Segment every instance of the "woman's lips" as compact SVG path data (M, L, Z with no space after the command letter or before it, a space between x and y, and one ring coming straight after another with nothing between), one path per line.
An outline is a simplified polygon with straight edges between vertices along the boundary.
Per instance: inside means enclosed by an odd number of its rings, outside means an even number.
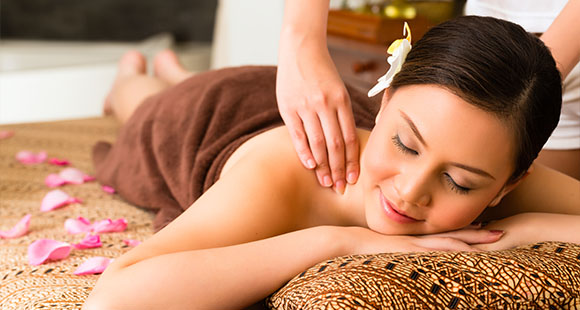
M381 204L387 216L388 217L392 220L396 222L404 224L417 222L418 220L415 219L410 217L403 214L399 211L395 209L395 205L388 201L381 191L379 191L380 198Z

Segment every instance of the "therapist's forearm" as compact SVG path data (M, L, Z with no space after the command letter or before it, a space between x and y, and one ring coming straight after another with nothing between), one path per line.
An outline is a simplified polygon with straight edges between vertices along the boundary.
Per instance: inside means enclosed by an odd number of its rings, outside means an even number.
M326 44L326 35L329 6L329 0L286 0L285 5L281 39L281 48L290 41L298 40L307 40L314 43L317 42Z
M551 50L563 79L567 76L574 67L580 60L580 0L569 0L566 5L545 33L540 37Z

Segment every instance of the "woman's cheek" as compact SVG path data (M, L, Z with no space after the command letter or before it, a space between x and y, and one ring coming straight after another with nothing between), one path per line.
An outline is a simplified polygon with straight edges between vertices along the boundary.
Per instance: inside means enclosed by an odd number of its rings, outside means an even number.
M462 204L458 205L450 203L446 203L444 208L437 210L432 210L430 217L430 223L439 230L446 231L454 230L462 228L470 224L478 217L481 212L479 208L475 206Z
M367 145L366 159L364 163L368 172L373 173L376 177L383 178L387 178L391 176L396 173L399 169L400 164L398 155L393 148L389 148L389 145L384 145L380 146L375 145L371 145L370 148Z

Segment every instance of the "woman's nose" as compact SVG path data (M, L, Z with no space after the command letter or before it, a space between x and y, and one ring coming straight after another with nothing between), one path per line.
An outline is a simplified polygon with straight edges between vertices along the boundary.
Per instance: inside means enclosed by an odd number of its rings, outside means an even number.
M428 206L431 201L428 172L424 170L415 170L400 174L395 178L394 183L395 190L399 196L400 199L406 203L413 204L419 206Z

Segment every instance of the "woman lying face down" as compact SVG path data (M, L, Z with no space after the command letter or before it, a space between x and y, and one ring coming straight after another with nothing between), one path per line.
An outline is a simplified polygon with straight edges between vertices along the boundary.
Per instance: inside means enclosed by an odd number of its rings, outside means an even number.
M464 17L439 25L428 32L413 48L384 96L373 131L358 130L362 152L360 182L346 186L344 193L319 186L314 173L304 168L297 157L286 128L278 127L257 135L240 146L226 162L219 180L174 221L140 245L114 261L100 278L82 309L221 309L242 308L266 297L303 270L321 261L342 255L405 251L499 249L530 242L553 239L578 243L580 217L574 201L562 200L554 210L540 203L542 199L566 196L577 199L569 190L579 187L576 180L543 171L539 182L558 183L557 189L540 192L525 184L520 185L522 201L530 197L539 203L514 207L512 213L529 211L556 212L572 211L575 215L536 213L502 219L481 230L471 224L486 208L498 205L502 198L521 183L537 180L536 173L527 174L531 164L558 121L561 94L560 77L549 51L535 38L516 25L490 18ZM164 78L144 76L144 69L128 70L123 70L114 87L138 90L142 80ZM122 111L123 102L113 102L113 110ZM528 226L533 226L537 233L525 234ZM491 228L504 230L506 234L497 233Z

